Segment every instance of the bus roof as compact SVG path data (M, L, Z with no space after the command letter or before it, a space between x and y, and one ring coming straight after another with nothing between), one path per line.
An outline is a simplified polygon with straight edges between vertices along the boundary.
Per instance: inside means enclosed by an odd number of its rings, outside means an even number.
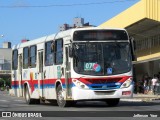
M35 39L22 43L16 44L18 45L13 45L12 49L16 49L21 48L28 46L35 45L39 43L42 43L46 41L50 41L56 39L68 36L71 36L72 38L72 34L74 31L83 30L124 30L126 29L116 28L107 28L93 27L85 27L83 28L75 28L64 31L59 32L55 34L53 34L39 38Z

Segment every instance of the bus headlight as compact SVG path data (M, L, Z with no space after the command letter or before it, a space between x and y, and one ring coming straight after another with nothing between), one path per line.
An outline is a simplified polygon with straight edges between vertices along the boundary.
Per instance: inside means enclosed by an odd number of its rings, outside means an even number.
M132 82L132 78L130 78L124 82L121 86L121 88L126 88L130 86Z
M76 86L79 88L84 89L89 89L89 87L83 83L76 79L72 79L72 81L75 85Z

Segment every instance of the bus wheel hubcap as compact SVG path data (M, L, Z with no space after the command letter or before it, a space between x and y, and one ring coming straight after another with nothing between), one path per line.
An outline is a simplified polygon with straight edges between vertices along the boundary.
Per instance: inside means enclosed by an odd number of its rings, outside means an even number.
M28 93L26 91L26 99L28 102L29 97Z
M58 93L58 98L60 103L62 103L64 99L62 90L61 89Z

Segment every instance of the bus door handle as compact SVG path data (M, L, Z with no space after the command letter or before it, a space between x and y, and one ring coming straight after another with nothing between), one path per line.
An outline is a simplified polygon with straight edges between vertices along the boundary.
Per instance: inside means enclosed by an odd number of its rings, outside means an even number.
M61 71L61 75L64 75L64 68L62 66Z
M43 74L44 74L44 80L46 77L46 69Z

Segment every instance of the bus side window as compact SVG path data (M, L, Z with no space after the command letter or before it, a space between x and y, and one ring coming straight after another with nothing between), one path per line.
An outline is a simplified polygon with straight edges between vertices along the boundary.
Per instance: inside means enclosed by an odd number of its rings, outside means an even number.
M48 41L50 42L46 42L45 45L45 64L46 66L53 65L54 58L54 54L52 53L55 51L53 51L51 46L52 42L53 41Z
M29 48L27 47L26 46L23 50L23 67L24 69L28 68L29 62Z
M12 54L12 68L13 70L17 70L18 66L18 50L14 50Z
M55 64L62 64L63 62L63 39L58 39L57 41L56 39L55 46Z
M30 49L30 55L29 53L30 57L30 67L32 68L36 67L36 58L37 54L36 56L37 52L37 48L35 44L34 46L31 46Z

